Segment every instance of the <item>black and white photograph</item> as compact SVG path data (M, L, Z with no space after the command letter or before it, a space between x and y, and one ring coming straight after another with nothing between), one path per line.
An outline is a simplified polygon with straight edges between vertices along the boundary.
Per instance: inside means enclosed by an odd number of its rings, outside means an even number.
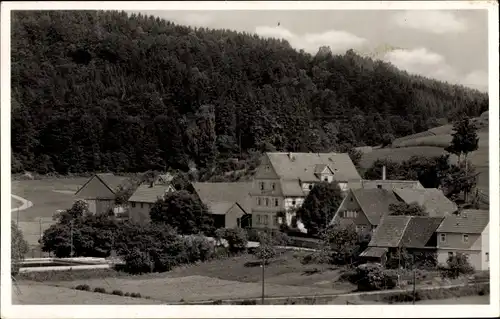
M498 101L498 3L485 1L399 2L154 2L2 2L1 154L2 158L2 318L116 317L299 316L496 316L499 311L498 262L499 258ZM318 305L317 315L305 309L304 305ZM96 306L116 306L117 311L101 310Z

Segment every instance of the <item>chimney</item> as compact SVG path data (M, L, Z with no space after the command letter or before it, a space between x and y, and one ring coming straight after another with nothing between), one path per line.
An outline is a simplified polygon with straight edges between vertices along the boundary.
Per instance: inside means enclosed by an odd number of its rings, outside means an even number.
M385 182L386 178L386 167L385 164L382 168L382 180L384 180Z

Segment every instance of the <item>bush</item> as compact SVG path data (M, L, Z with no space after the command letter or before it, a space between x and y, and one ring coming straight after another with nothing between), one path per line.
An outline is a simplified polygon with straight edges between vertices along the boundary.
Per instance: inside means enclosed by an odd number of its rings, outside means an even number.
M301 258L301 263L305 265L308 264L315 264L328 263L329 261L328 256L327 256L322 252L324 251L318 251L316 252L308 253Z
M153 262L150 258L149 254L138 249L134 249L123 257L125 264L124 270L129 273L136 274L146 273L151 271L153 267Z
M132 293L129 295L133 298L141 298L142 297L140 293Z
M358 286L358 291L368 291L388 289L392 289L397 285L397 281L398 277L396 272L392 270L385 270L380 264L374 263L369 263L367 264L362 264L356 268L356 275L352 279L356 281Z
M120 290L113 290L112 293L114 295L122 296L125 294Z
M230 253L235 254L240 253L246 251L247 247L248 240L247 233L244 229L238 228L223 228L225 229L220 229L216 231L216 237L218 240L223 239L227 241L228 245L228 249Z
M90 291L90 286L86 284L80 284L82 285L78 285L74 288L77 290L88 291Z
M128 292L127 292L123 295L127 297L131 296L132 295Z
M462 275L466 275L474 273L474 268L470 264L466 255L459 253L448 258L447 262L447 266L441 267L440 268L441 273L442 277L446 278L450 278L452 279L457 278Z
M94 289L94 292L99 293L106 293L106 290L105 289L101 287L98 287Z
M178 260L182 263L191 263L199 261L206 261L212 258L214 254L214 245L206 238L202 236L189 236L182 239L182 246L183 246L181 254L183 260Z

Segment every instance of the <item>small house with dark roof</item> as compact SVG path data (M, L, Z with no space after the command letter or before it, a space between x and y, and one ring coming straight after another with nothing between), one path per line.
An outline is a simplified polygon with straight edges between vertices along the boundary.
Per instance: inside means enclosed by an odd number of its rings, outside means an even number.
M343 200L331 222L335 222L347 219L352 220L356 226L356 229L363 232L369 232L376 228L379 225L381 218L389 214L389 205L400 203L392 191L384 189L374 188L372 189L351 189Z
M248 182L225 183L220 182L216 183L192 183L192 188L203 204L207 206L209 213L212 214L216 228L251 227L252 223L251 212L251 199L250 194L252 183Z
M129 204L129 218L137 222L144 223L150 221L149 213L154 204L159 200L164 198L168 194L176 191L174 187L168 182L163 183L156 178L152 183L140 185L128 200Z
M89 179L86 183L79 188L75 194L79 199L83 199L89 206L89 211L93 213L104 213L112 209L115 211L121 211L121 209L115 205L115 198L120 189L127 184L129 178L121 176L117 176L111 173L103 173L99 174L96 174Z
M438 263L445 264L449 257L459 253L467 254L470 263L477 270L489 270L489 210L463 210L458 214L454 214L446 217L436 231L437 235Z
M374 232L368 247L360 256L367 261L371 261L385 263L387 260L394 261L394 257L398 258L400 250L404 248L407 252L412 254L426 252L435 254L437 250L436 246L437 240L436 230L444 219L440 217L414 216L386 216L381 219L380 224Z

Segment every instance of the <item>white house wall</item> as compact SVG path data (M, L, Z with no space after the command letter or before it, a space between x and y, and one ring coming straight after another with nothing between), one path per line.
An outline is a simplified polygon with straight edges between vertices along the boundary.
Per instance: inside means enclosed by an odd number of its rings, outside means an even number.
M490 252L489 245L489 223L485 228L482 234L481 247L481 260L482 270L489 270L489 256Z

